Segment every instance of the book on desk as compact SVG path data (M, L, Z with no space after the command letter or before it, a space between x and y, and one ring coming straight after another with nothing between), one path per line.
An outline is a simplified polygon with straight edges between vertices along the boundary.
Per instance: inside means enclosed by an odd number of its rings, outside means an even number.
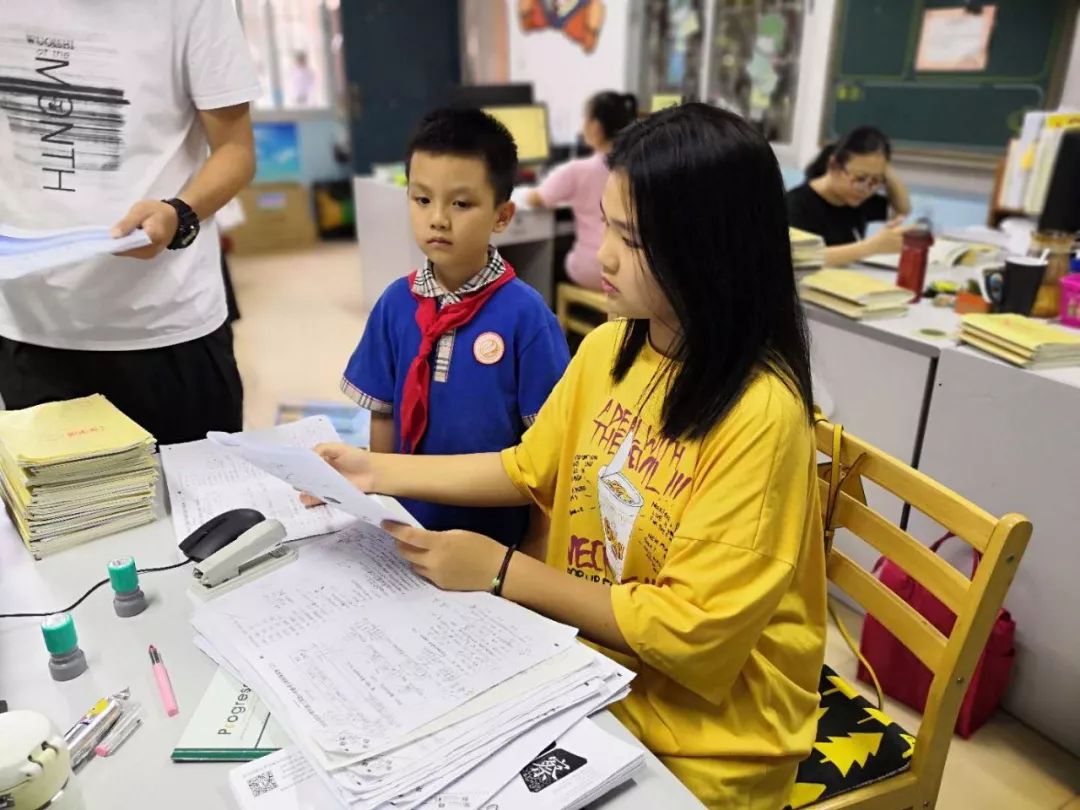
M960 341L1015 365L1033 370L1080 365L1080 332L1061 329L1039 320L1012 314L968 314L961 319Z
M834 269L825 269L801 279L799 286L799 294L801 299L856 320L868 320L901 316L906 313L909 303L914 297L912 292L855 271Z

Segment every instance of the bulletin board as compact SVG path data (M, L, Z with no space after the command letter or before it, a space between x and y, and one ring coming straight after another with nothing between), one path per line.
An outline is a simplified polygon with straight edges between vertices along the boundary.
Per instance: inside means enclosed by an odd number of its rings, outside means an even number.
M824 140L832 140L858 125L873 124L887 133L899 149L917 153L962 153L971 156L1000 157L1009 139L1018 132L1025 112L1057 105L1077 15L1077 4L1071 0L1001 0L979 3L956 0L839 0L831 73L824 117ZM994 17L984 47L980 47L981 14Z

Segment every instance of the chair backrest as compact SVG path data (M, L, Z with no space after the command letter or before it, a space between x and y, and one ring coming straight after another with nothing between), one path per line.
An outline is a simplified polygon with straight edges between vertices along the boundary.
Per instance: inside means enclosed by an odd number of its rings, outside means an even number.
M947 638L902 599L836 548L830 551L827 566L829 580L876 618L932 671L933 679L913 755L912 769L931 803L936 796L959 708L977 663L1032 532L1031 523L1016 513L996 518L925 475L872 446L845 432L840 443L841 468L857 467L840 491L832 515L832 526L844 528L895 563L957 614L955 626ZM916 539L848 493L856 491L856 475L869 479L947 528L983 555L974 578L970 580ZM833 459L834 426L823 419L816 424L818 450ZM828 501L829 481L821 479L823 504Z

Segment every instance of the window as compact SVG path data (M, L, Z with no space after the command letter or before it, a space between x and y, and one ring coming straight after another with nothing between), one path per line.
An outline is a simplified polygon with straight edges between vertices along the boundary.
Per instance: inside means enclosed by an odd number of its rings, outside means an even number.
M642 80L642 98L671 92L736 111L757 125L770 141L785 143L792 141L798 80L799 53L803 27L804 0L647 0L644 28L645 71ZM707 52L703 53L703 38Z
M702 48L703 6L711 0L646 0L644 27L645 35L641 100L646 104L653 96L670 94L699 99Z
M340 101L342 84L340 66L341 41L339 11L340 0L239 0L238 4L244 28L263 89L263 95L255 103L256 109L282 109L327 108Z
M770 141L791 142L797 88L799 49L802 33L802 0L717 0L714 13L706 97L709 102L738 112L757 125Z

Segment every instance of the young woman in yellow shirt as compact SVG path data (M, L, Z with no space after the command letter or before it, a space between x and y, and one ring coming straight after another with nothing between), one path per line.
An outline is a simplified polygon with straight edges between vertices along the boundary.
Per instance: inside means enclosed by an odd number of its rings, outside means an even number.
M500 590L502 596L581 630L582 636L637 672L630 696L612 710L707 806L776 809L785 806L798 764L813 745L825 630L825 569L812 431L811 386L805 325L796 299L781 176L769 144L741 118L719 109L690 103L652 116L626 129L608 158L612 173L603 196L606 229L599 255L610 311L621 318L590 333L521 444L499 453L445 457L370 454L341 445L319 446L322 455L363 490L466 506L538 504L552 520L545 547L510 551L484 535L392 527L401 554L418 572L445 590Z

